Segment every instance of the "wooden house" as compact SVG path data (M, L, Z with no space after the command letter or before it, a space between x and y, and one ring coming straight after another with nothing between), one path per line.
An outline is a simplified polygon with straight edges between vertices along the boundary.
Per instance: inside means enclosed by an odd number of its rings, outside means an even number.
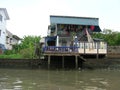
M98 39L93 39L91 36L91 34L97 32L101 32L101 30L99 26L99 19L97 18L85 17L81 17L63 16L55 16L51 15L50 18L50 25L48 27L48 33L47 37L43 37L45 38L40 40L42 40L41 42L43 43L44 40L44 45L43 49L44 55L51 56L51 55L54 56L72 56L70 55L77 56L75 55L84 57L91 56L96 56L97 59L100 55L105 56L106 56L107 52L107 43L102 40Z

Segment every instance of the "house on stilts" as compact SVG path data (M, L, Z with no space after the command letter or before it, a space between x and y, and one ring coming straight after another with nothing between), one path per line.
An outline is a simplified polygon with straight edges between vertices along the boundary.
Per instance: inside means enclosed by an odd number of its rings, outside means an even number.
M96 59L97 57L97 59L101 57L105 57L107 53L107 43L100 39L95 39L91 37L91 34L97 32L101 32L101 30L99 26L99 18L83 17L64 16L57 16L51 15L50 18L50 24L48 27L48 33L46 37L42 38L40 42L42 46L43 54L46 58L47 56L48 64L48 68L50 68L51 59L54 57L58 57L57 58L62 60L61 64L64 69L65 65L66 59L70 58L74 59L75 64L75 68L78 68L78 62L81 61L81 62L85 60L87 58L92 58L92 57ZM69 61L68 59L67 61Z

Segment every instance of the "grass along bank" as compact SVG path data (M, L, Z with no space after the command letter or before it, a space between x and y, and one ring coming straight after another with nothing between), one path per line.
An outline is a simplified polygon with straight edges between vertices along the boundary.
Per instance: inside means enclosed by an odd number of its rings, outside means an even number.
M23 58L23 56L19 54L12 54L8 55L2 54L1 56L0 54L0 59L19 59Z

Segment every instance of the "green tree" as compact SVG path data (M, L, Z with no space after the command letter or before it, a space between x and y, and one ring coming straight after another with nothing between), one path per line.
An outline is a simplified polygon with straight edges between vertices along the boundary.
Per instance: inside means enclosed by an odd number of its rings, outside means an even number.
M13 45L13 49L11 50L9 50L5 51L5 55L12 55L12 53L15 57L15 54L18 55L22 56L22 58L36 58L35 55L36 57L35 52L37 47L38 51L39 51L39 42L41 38L40 36L24 36L23 39L22 39L20 44Z
M40 45L38 45L40 40L40 36L25 36L22 40L19 46L20 52L20 54L22 54L24 58L34 58L35 56L35 52L36 48Z
M93 33L92 37L95 38L99 38L104 39L104 41L108 43L109 47L110 46L120 45L120 32L113 31L109 29L104 29L103 32L99 33Z
M24 38L22 40L20 45L21 49L29 48L33 48L31 47L35 46L35 44L39 43L40 39L40 36L24 36Z

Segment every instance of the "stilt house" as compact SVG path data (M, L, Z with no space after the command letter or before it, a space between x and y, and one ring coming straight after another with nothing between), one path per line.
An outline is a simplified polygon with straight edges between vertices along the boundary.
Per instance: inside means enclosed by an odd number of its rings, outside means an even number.
M62 68L64 68L66 64L73 63L75 63L75 65L73 65L76 69L79 67L83 68L82 67L82 62L87 60L85 59L88 58L94 58L105 57L107 53L107 43L100 39L93 39L91 36L92 33L97 32L101 32L101 30L99 26L99 20L98 18L82 17L61 16L60 16L50 16L50 24L48 27L48 34L46 37L42 38L40 42L42 47L43 55L47 58L48 62L48 68L50 68L51 59L52 60L55 62L61 60L62 65ZM74 61L71 61L72 60ZM59 63L60 65L60 62Z

